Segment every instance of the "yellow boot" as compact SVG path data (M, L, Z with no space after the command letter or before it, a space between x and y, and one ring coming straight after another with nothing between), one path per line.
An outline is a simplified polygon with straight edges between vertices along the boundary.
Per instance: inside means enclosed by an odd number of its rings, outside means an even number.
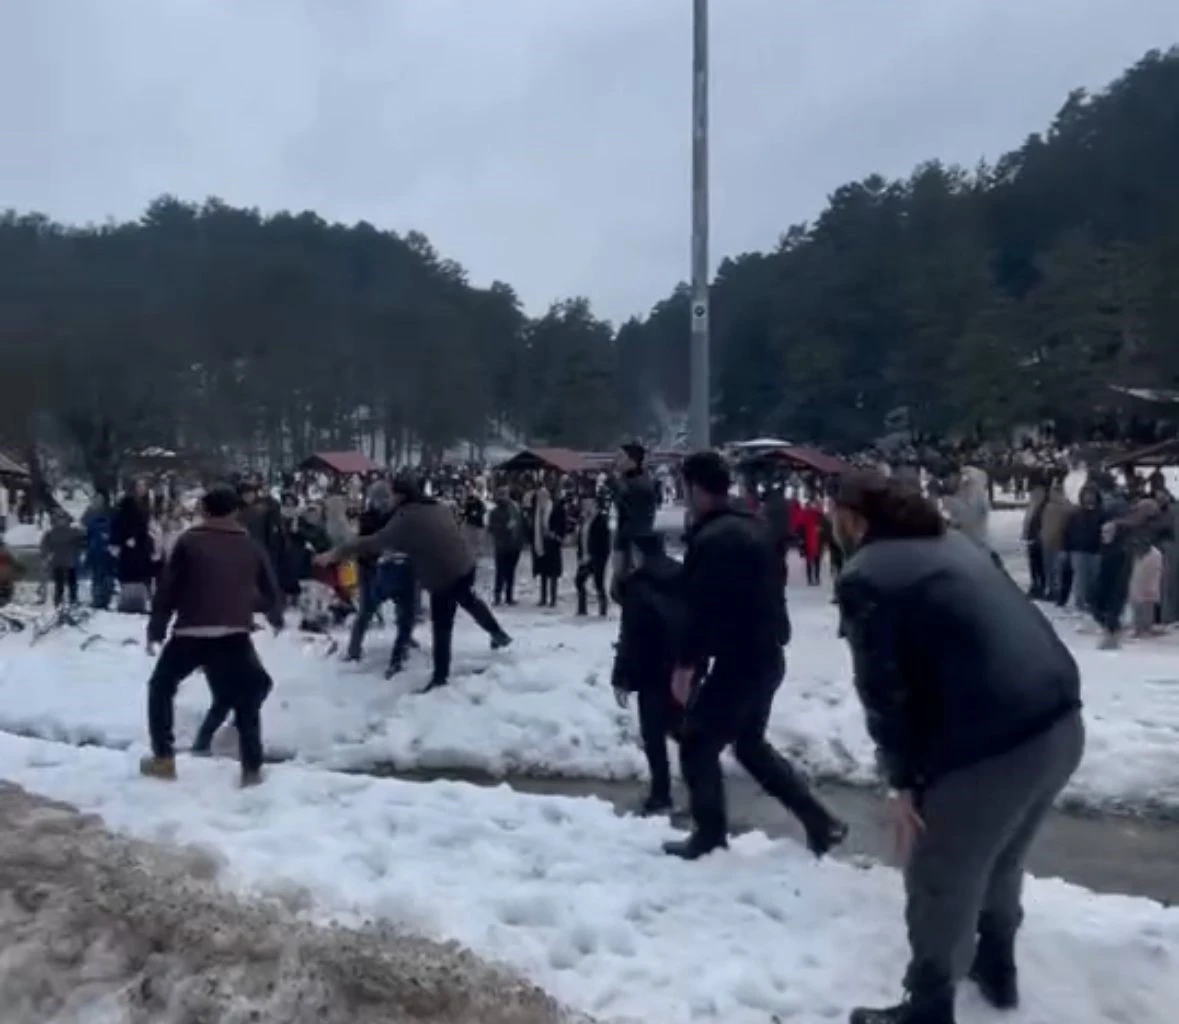
M140 771L143 776L166 781L174 781L177 777L175 759L151 756L146 756L140 759Z

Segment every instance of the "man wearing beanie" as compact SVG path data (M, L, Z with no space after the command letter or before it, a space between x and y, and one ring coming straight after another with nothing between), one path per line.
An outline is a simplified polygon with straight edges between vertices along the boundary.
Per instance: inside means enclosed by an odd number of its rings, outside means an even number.
M317 557L318 565L335 564L345 559L373 555L386 551L404 552L422 587L430 593L434 670L428 690L447 685L449 678L454 621L458 607L462 607L489 635L493 651L507 646L512 641L486 604L473 590L476 573L476 560L455 517L449 508L424 495L416 477L402 472L394 481L392 489L395 511L384 527L371 536L357 538Z
M649 534L654 528L656 509L656 491L652 480L644 467L646 451L639 442L630 442L621 446L616 465L617 474L612 482L613 498L616 510L616 528L614 538L614 562L610 592L616 601L620 600L618 584L629 570L629 557L635 537Z
M272 683L258 656L251 639L254 613L259 603L276 632L282 628L282 598L267 554L238 521L239 497L231 487L217 486L202 498L203 520L180 535L163 570L152 607L147 636L149 655L164 640L169 622L174 620L172 631L160 654L148 684L148 722L153 754L141 761L141 772L150 777L173 780L176 776L173 727L174 699L180 684L196 670L203 669L213 695L214 707L233 711L239 736L242 786L260 783L263 754L260 711Z

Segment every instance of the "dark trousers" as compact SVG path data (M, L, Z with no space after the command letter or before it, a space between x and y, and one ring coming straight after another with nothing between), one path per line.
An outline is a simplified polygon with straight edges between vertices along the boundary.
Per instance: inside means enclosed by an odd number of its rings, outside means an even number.
M1027 551L1027 557L1030 580L1029 594L1034 598L1046 597L1048 581L1046 575L1042 548L1038 540L1028 542Z
M442 682L449 678L451 661L453 630L457 609L461 606L492 638L503 635L503 631L494 615L483 600L473 591L476 570L472 570L447 589L430 594L430 605L433 645L434 682Z
M821 554L814 557L807 556L805 560L806 578L807 584L813 586L818 585L821 581Z
M496 548L494 555L494 580L493 597L495 605L505 602L510 605L515 603L514 590L518 565L521 557L521 549L502 549Z
M766 732L774 698L784 674L784 659L775 671L762 673L762 679L735 678L731 671L714 669L688 701L680 743L681 767L696 831L708 842L724 842L728 829L726 802L720 755L730 745L736 760L766 792L778 799L811 832L821 833L833 821L831 814L813 794L805 778L767 742Z
M107 610L114 596L115 584L114 574L106 565L99 567L93 567L91 575L91 603L93 608L97 610Z
M174 699L181 683L197 669L204 670L214 701L198 734L198 749L207 749L213 734L231 711L234 716L239 738L242 770L258 770L263 760L260 710L272 686L271 678L262 665L249 635L241 633L214 638L173 636L163 647L148 684L148 722L153 752L157 758L174 757ZM199 745L211 722L204 748Z
M666 804L671 802L671 782L668 752L668 737L678 726L680 713L671 695L667 678L644 680L644 687L638 690L637 698L640 736L650 775L650 797L654 802Z
M925 827L919 834L905 869L906 921L912 957L904 985L915 997L943 998L967 972L978 939L1010 955L1023 915L1021 899L1025 859L1042 823L1083 757L1084 731L1080 712L1072 712L1047 731L1006 753L948 774L922 794L919 808Z
M588 602L587 583L592 580L597 598L600 615L605 616L608 612L608 602L606 590L606 578L607 560L584 562L578 566L574 581L577 595L577 614L585 616L588 612Z
M60 606L63 602L68 592L69 604L76 604L78 600L78 574L76 568L59 568L55 567L52 571L53 587L53 603L55 607Z

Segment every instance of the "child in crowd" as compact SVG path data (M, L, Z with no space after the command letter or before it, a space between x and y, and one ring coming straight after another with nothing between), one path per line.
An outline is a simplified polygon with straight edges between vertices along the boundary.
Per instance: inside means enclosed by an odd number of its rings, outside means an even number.
M51 576L53 587L53 605L59 608L67 597L71 606L78 602L78 570L86 540L86 533L75 524L66 512L59 510L53 513L52 524L41 539L41 552Z

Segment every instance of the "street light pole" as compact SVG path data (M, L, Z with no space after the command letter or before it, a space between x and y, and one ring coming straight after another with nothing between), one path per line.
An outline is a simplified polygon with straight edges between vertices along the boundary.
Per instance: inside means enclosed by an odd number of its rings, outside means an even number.
M691 315L689 437L693 450L703 450L710 446L711 411L709 333L709 204L708 89L708 0L693 0L692 183L691 244Z

